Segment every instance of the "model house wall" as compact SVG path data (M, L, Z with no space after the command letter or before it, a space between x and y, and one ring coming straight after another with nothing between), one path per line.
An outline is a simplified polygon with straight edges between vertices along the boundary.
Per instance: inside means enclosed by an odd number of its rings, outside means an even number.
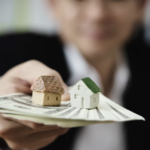
M97 107L99 103L99 93L94 94L84 83L82 80L80 81L69 91L71 96L71 105L72 107L85 108L91 109Z

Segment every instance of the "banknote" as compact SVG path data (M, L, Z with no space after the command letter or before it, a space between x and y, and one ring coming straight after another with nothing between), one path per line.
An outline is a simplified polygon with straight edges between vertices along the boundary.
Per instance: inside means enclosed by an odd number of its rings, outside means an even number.
M42 123L48 125L55 124L64 127L72 127L90 125L88 124L115 122L121 122L135 120L145 120L143 117L132 112L115 103L111 100L106 97L101 93L100 94L100 100L99 107L91 110L78 108L71 107L70 102L70 101L63 102L62 101L60 106L55 107L43 106L37 105L32 103L32 99L31 96L24 94L17 94L0 97L0 112L6 117L11 117L22 120L28 120L33 121L38 123Z

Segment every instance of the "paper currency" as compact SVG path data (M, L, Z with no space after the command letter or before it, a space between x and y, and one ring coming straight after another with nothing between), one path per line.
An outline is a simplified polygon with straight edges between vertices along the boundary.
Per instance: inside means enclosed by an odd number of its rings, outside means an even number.
M57 125L63 127L75 127L88 125L98 123L119 122L129 121L134 120L145 120L143 117L136 114L120 106L112 101L106 97L101 93L100 94L100 103L98 108L92 109L90 110L71 107L70 103L69 101L61 103L61 106L57 107L40 106L32 103L31 96L23 94L17 94L0 97L0 111L4 117L10 117L21 120L27 120L32 121L38 123L42 123L46 125Z

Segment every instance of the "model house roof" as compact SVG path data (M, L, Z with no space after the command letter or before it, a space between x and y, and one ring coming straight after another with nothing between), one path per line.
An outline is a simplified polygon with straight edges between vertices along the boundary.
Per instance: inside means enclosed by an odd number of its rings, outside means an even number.
M61 83L60 82L57 78L58 77L52 76L40 76L33 84L31 87L32 92L33 91L45 93L51 93L64 94L64 90Z
M87 78L82 79L82 80L89 89L94 93L96 93L101 92L100 88L96 85L94 81L87 77Z

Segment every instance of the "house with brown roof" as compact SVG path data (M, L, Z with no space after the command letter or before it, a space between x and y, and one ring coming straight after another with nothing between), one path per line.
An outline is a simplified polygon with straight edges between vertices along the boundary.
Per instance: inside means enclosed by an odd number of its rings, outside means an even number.
M32 92L33 90L32 101L33 103L45 106L55 106L60 105L61 101L61 95L64 94L64 90L61 83L60 82L57 78L58 77L52 76L40 76L33 84L31 87Z

